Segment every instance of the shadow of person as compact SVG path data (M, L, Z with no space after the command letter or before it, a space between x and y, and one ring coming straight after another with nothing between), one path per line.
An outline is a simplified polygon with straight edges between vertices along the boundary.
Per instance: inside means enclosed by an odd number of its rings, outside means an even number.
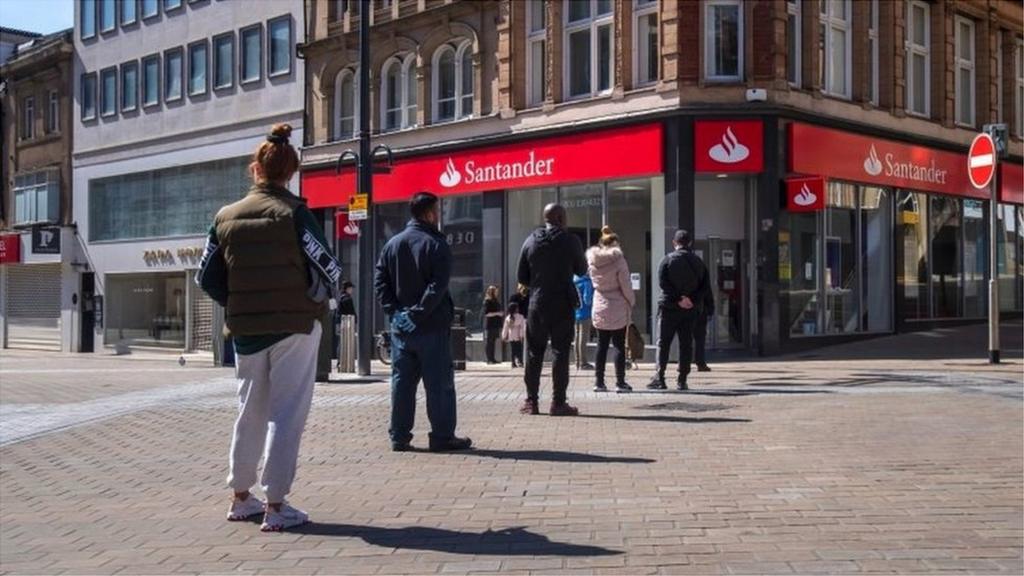
M661 415L650 415L630 416L620 415L585 414L577 417L581 418L623 420L627 421L650 422L679 423L692 424L735 423L744 423L751 422L751 419L741 418L715 417L685 417Z
M322 536L359 538L371 545L394 549L421 550L472 555L539 555L588 557L619 555L623 552L597 546L583 545L552 541L544 535L531 532L524 527L508 528L496 531L488 530L481 533L415 526L394 528L325 523L310 523L288 530L293 533Z
M476 449L463 454L467 456L474 456L504 460L512 460L575 463L609 463L642 464L653 463L657 461L646 458L610 456L575 452L544 450L510 450Z

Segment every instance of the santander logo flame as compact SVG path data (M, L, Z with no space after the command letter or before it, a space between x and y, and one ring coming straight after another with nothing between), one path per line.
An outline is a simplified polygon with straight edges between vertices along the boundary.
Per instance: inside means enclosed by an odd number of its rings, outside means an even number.
M877 154L874 144L872 144L868 156L864 161L863 167L866 173L872 176L877 176L882 172L883 166Z
M345 225L343 229L345 234L349 236L359 236L360 228L357 222L352 221L348 221Z
M804 183L799 193L793 197L793 202L798 205L804 207L814 205L817 201L817 196L813 193L811 191L806 183Z
M444 172L440 176L439 181L442 186L446 188L451 188L460 184L462 177L460 173L456 168L451 158L449 158Z
M729 164L740 162L748 158L750 153L748 147L740 143L730 127L726 127L726 131L722 136L722 142L712 147L708 153L710 157L717 162Z

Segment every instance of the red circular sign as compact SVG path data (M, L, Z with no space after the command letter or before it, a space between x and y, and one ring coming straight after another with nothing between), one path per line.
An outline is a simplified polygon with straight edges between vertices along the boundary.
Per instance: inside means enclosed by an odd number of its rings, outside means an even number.
M996 164L996 158L994 142L988 134L983 133L977 135L973 141L968 154L968 173L970 181L975 188L982 189L988 187L995 172Z

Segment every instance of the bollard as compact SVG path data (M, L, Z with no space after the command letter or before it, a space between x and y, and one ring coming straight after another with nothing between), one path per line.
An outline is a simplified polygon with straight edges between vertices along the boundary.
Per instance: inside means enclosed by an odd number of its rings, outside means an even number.
M347 315L340 316L340 330L338 360L338 370L342 373L355 373L356 369L356 352L357 348L355 326L355 316Z

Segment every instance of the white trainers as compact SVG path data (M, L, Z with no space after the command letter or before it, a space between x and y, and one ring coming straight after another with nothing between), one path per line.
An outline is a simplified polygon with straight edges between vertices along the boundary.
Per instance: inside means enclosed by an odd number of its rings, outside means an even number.
M280 506L280 511L275 511L269 508L266 513L261 527L261 531L266 532L273 532L283 530L304 524L310 521L307 513L291 506L286 502Z
M266 504L251 494L244 500L233 499L231 506L227 514L227 521L244 521L250 518L264 513Z

